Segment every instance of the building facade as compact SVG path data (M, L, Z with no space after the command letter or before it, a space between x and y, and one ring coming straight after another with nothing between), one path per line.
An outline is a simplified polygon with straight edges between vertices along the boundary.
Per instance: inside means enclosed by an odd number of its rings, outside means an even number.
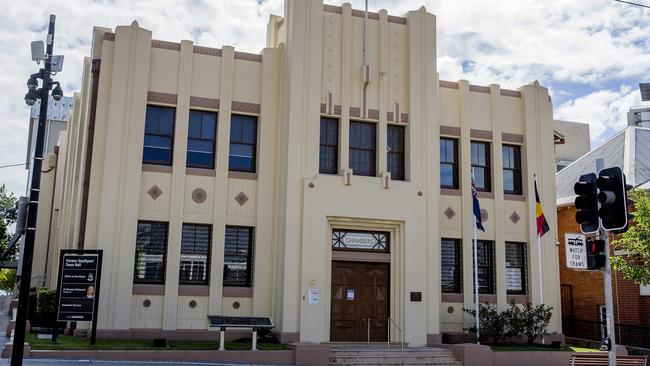
M590 143L590 139L589 124L585 123L559 120L555 120L554 125L556 142L555 147L556 170L560 171L574 161L586 154L591 150Z
M443 332L459 332L474 321L461 310L473 306L472 261L473 218L470 179L473 170L481 204L485 231L478 234L480 300L505 308L511 301L541 303L560 309L559 274L556 241L554 158L548 159L554 144L552 106L547 89L534 82L516 90L439 80L436 64L436 17L422 8L398 18L383 10L368 15L349 6L324 5L321 0L285 1L285 17L271 16L267 29L267 47L259 54L240 53L228 45L219 49L153 39L151 32L134 23L114 29L95 28L91 56L86 59L81 93L71 122L75 135L63 143L68 159L57 167L78 173L60 187L61 209L53 255L63 248L103 249L104 255L98 324L100 336L134 337L165 333L168 337L210 336L206 315L270 316L281 340L317 342L367 340L383 341L392 322L404 330L404 340L413 346L439 341ZM534 174L552 231L543 237L541 254L536 249ZM544 299L539 296L538 257L542 255ZM559 312L554 313L550 331L561 331Z
M604 167L619 166L626 176L626 183L641 189L650 190L650 163L647 158L650 154L650 128L629 126L557 174L557 202L558 232L560 243L559 259L563 326L563 333L567 336L601 341L605 333L605 328L600 324L605 318L605 300L603 275L601 271L576 270L566 267L566 234L580 234L580 228L575 221L576 209L574 205L575 195L572 187L581 175L596 172L596 159L603 159ZM616 342L623 345L650 348L650 287L638 285L624 278L621 273L613 270L612 279ZM624 255L616 251L617 255Z

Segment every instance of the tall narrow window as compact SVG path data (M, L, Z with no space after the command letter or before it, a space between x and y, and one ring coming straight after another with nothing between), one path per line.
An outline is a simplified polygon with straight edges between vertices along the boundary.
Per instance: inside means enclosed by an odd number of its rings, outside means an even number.
M320 173L333 174L338 174L338 138L339 134L338 129L338 120L329 118L321 118L320 125L320 160L319 169Z
M350 124L349 162L350 167L353 171L353 175L370 176L376 176L376 124L374 123L351 121Z
M167 245L168 223L158 222L139 221L137 229L136 246L135 260L134 283L143 283L164 284L165 280L166 256Z
M173 151L174 118L175 108L148 105L146 114L143 155L143 163L147 164L172 165Z
M182 233L179 280L181 284L201 284L206 285L209 283L210 261L211 233L211 225L189 224L183 224Z
M479 142L473 141L471 144L471 166L473 170L476 190L490 192L491 190L490 158L490 152L489 143L485 142Z
M190 111L188 130L187 160L186 165L190 167L210 169L214 169L214 158L216 134L216 126L217 114L213 112L197 111Z
M504 193L520 195L522 194L522 184L521 161L521 155L520 146L508 145L503 145L502 149L503 153L503 183Z
M441 276L442 292L449 293L462 293L462 254L461 241L458 239L447 239L443 238L441 241Z
M490 241L477 241L478 257L477 263L478 271L479 293L486 294L495 294L495 273L494 269L495 265L494 243Z
M458 189L458 147L457 141L459 140L448 138L440 138L440 182L441 188L454 189Z
M229 171L256 172L256 151L257 129L257 118L252 116L232 115L231 119L230 140L229 165Z
M227 226L225 232L224 272L223 273L223 286L252 287L253 271L253 253L254 229L251 227L231 226Z
M387 130L387 141L388 149L387 156L388 170L391 174L391 178L395 180L405 180L405 126L388 125Z
M506 269L506 289L508 294L527 294L527 282L528 278L527 273L527 243L507 242L505 243Z

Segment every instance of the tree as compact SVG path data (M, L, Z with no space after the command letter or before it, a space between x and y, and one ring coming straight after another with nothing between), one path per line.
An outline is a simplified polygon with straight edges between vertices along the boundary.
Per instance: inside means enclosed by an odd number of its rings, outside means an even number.
M628 192L630 198L635 204L634 219L627 232L621 234L619 238L612 243L616 251L620 251L626 254L611 256L611 263L614 269L621 272L625 278L641 285L650 285L650 197L644 190L638 189L633 189Z
M4 184L0 186L0 254L4 254L7 249L9 241L12 235L9 232L9 227L16 222L17 214L16 204L17 198L12 194L7 192L5 185ZM3 268L4 269L0 269L0 290L8 291L13 289L16 282L16 270ZM14 259L17 255L17 251L15 248L6 259Z
M11 236L8 228L16 222L17 214L16 203L17 199L12 193L8 193L4 184L0 186L0 250L3 254L6 249Z

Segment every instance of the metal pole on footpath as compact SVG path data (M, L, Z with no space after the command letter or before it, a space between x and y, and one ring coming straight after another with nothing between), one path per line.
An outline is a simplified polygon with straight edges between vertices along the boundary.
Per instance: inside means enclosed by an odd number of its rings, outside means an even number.
M613 294L611 276L610 249L608 232L600 226L599 231L599 239L604 241L605 258L604 283L606 310L606 324L607 336L609 340L608 362L608 366L616 366L616 348L614 323L613 312L614 314L613 303ZM596 160L596 170L599 172L604 169L604 159L600 158Z
M31 281L32 266L40 189L41 172L43 156L43 150L47 113L49 92L52 86L51 73L55 24L55 15L50 15L47 39L47 49L44 61L44 67L41 71L42 86L40 98L40 109L34 155L32 165L32 171L29 192L29 197L24 247L22 261L17 311L11 360L11 366L21 366L24 354L24 346L29 296Z
M600 239L605 241L604 242L606 260L604 274L605 293L606 311L606 322L607 336L609 339L609 346L610 348L608 353L609 359L609 366L616 366L616 352L615 331L613 313L614 313L613 304L613 295L611 275L610 250L609 239L608 232L601 228L599 230Z

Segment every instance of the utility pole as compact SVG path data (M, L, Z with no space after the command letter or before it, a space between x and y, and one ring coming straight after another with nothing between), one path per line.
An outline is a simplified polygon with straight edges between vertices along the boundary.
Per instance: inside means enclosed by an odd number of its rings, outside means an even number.
M61 98L63 93L58 82L53 82L51 78L55 24L55 15L50 15L48 33L46 42L47 48L43 58L44 66L37 74L33 74L27 83L28 91L25 100L28 105L34 105L36 98L40 99L40 110L33 161L31 165L32 171L29 189L29 197L24 247L22 261L17 311L11 360L11 366L21 366L23 362L25 334L28 311L28 305L31 281L32 266L39 199L44 139L47 115L49 92L53 84L58 84L52 94L55 101ZM42 79L42 88L37 90L38 78Z

